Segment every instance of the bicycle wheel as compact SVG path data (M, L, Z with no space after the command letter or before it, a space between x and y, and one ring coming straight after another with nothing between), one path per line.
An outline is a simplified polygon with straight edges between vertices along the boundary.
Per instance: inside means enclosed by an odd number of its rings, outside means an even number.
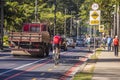
M59 64L59 49L56 47L54 50L53 54L53 58L55 65Z
M58 56L59 55L55 54L55 59L54 60L56 66L59 62L58 59Z

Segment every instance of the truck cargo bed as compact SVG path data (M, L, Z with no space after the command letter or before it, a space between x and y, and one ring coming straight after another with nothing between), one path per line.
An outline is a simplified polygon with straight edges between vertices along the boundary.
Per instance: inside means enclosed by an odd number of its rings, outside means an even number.
M45 42L49 42L48 39L49 41L49 36L48 38L49 35L47 32L43 31L45 32L38 33L24 32L10 32L9 35L9 41L13 41L22 42L43 42L41 41ZM47 34L48 34L47 36L46 34Z

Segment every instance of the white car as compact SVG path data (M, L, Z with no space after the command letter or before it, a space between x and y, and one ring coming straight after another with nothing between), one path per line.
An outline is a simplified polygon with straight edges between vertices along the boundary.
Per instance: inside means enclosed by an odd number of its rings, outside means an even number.
M76 44L73 38L66 38L68 48L69 47L75 48Z

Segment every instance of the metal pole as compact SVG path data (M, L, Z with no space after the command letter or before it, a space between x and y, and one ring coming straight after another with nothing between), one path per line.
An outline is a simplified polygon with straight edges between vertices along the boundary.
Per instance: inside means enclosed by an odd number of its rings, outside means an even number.
M56 34L56 30L55 32L56 28L55 30L56 26L56 8L57 4L56 6L56 0L54 0L54 7L55 5L54 14L54 35Z
M79 20L77 20L77 39L79 39Z
M88 33L90 33L90 37L92 37L92 27L90 25L89 28L90 32Z
M71 12L71 17L70 28L70 38L72 35L72 10Z
M95 42L96 35L96 31L95 27L97 26L94 26L94 52L96 51L95 48L96 50Z

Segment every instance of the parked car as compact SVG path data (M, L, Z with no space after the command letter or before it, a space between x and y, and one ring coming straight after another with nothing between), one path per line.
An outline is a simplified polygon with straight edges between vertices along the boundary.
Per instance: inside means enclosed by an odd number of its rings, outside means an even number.
M84 39L77 39L76 42L76 46L84 46L85 44L85 43Z
M70 47L75 48L76 44L74 39L72 38L66 38L67 42L67 47Z

